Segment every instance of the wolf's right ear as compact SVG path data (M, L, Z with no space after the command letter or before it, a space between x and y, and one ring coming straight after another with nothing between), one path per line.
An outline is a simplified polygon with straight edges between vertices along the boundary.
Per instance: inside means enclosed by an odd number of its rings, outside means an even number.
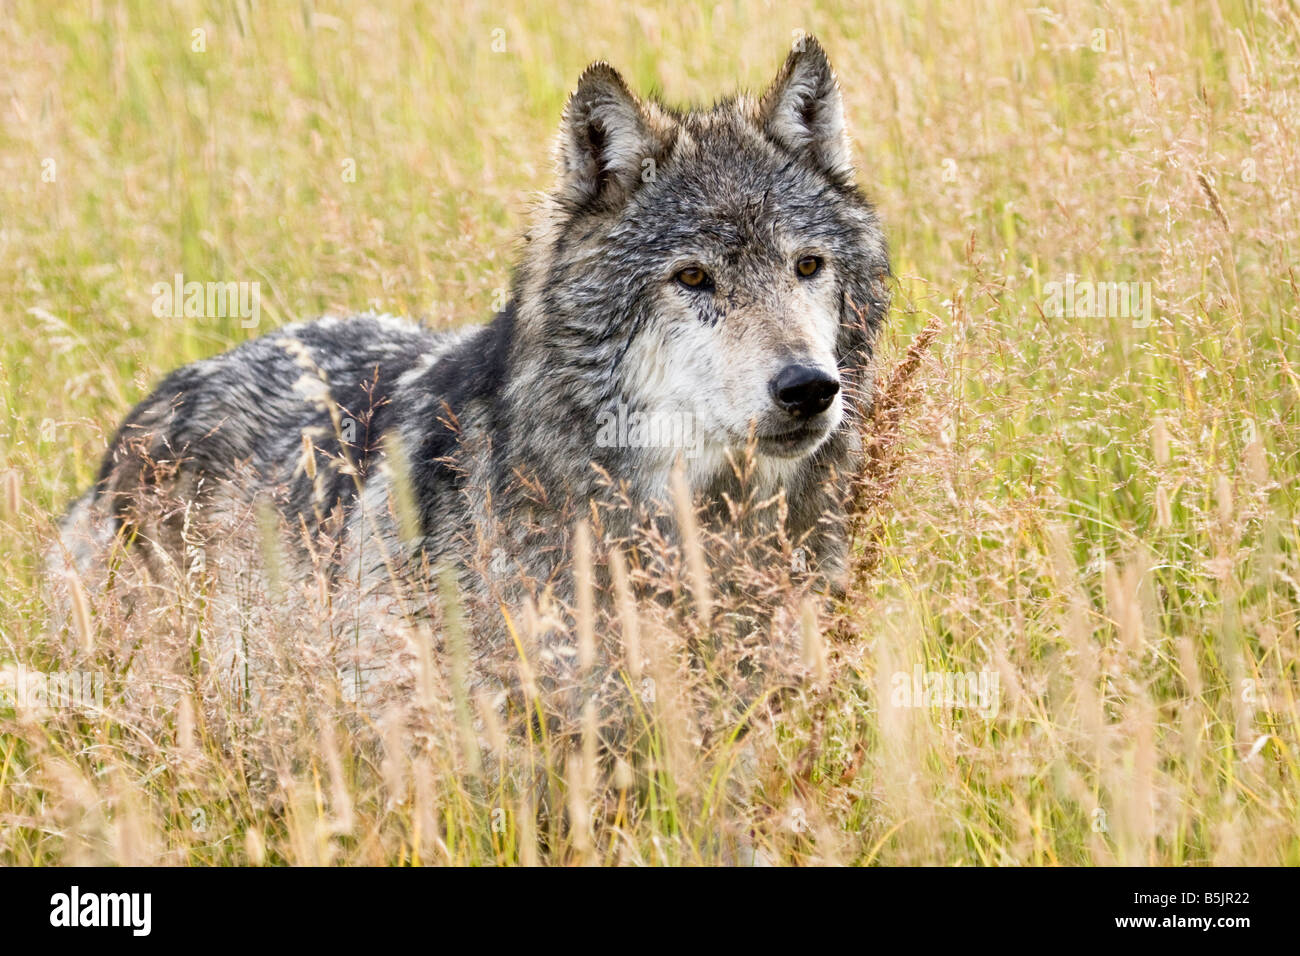
M647 169L654 171L653 161L659 161L661 145L649 127L646 113L617 71L607 63L597 61L584 71L564 110L559 147L561 185L564 196L582 206L596 201L615 202L624 199L639 186Z

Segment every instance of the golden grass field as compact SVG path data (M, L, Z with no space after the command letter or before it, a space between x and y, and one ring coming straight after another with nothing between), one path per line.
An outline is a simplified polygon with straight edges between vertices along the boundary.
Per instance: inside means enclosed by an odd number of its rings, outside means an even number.
M609 59L638 91L690 103L767 83L801 29L820 38L840 76L863 187L877 204L892 247L897 289L881 361L886 373L927 322L939 325L899 427L899 483L879 510L820 683L757 735L760 785L744 808L720 797L734 752L680 748L639 803L617 781L585 781L544 750L535 766L570 809L601 787L613 807L586 833L541 833L518 789L481 773L467 740L411 758L397 745L376 759L341 722L287 744L270 778L210 727L200 702L126 713L111 692L126 673L109 614L91 602L78 665L108 674L103 710L39 715L0 701L0 863L276 864L713 863L732 860L711 837L736 817L768 861L784 864L1071 865L1300 865L1300 172L1300 8L1293 2L830 3L534 4L507 2L252 5L245 3L0 2L0 674L49 669L69 657L41 590L41 560L59 513L90 482L111 429L165 372L290 320L375 307L442 327L487 320L508 276L533 200L550 183L550 145L567 93L588 61ZM262 320L154 318L154 284L186 280L260 282ZM997 714L892 702L895 676L916 671L997 675ZM1149 283L1150 316L1060 314L1049 282Z

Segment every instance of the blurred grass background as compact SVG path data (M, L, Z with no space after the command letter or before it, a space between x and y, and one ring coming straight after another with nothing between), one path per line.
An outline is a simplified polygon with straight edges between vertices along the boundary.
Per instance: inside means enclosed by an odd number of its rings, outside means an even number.
M767 84L799 30L820 37L841 78L861 179L887 224L898 283L892 326L902 342L933 315L945 324L913 427L914 460L884 531L880 578L862 595L859 676L868 687L881 667L976 670L995 660L1004 680L1003 719L973 727L922 716L911 746L895 746L869 710L844 714L837 730L845 753L868 741L871 771L842 786L830 766L800 804L838 835L837 852L785 841L774 850L785 861L973 863L1300 863L1297 564L1297 276L1300 74L1294 2L829 3L386 3L364 11L348 4L212 2L55 4L5 0L0 6L0 454L7 489L0 566L0 658L22 658L46 626L37 573L49 522L92 477L109 430L164 372L290 320L376 307L442 327L486 320L504 286L534 197L550 183L550 142L569 88L589 60L609 59L637 90L685 104ZM181 272L186 280L260 282L261 327L231 319L155 319L151 288ZM1049 316L1042 286L1069 278L1152 283L1155 321ZM63 836L32 832L0 841L0 859L59 863ZM0 735L0 786L12 788L22 766L13 734ZM35 813L36 796L0 796L0 827Z

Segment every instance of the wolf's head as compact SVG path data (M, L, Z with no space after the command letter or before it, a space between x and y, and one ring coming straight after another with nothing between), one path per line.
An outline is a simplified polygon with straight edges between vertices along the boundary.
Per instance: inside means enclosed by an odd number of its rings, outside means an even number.
M856 187L837 80L819 43L808 37L791 54L762 96L737 95L707 109L678 110L636 98L615 69L601 62L585 70L565 109L558 145L559 181L548 197L517 278L516 383L537 413L563 412L574 440L588 442L590 456L618 473L650 476L684 453L694 487L704 487L726 463L726 451L754 442L758 457L773 474L789 473L811 458L867 401L871 338L888 305L886 246L876 215Z

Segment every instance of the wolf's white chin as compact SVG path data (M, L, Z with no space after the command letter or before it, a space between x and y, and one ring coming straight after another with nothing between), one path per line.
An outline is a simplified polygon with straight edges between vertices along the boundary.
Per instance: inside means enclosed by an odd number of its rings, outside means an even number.
M798 460L813 454L825 441L831 433L830 427L822 429L801 429L796 435L761 437L758 442L757 450L760 455L783 460Z

